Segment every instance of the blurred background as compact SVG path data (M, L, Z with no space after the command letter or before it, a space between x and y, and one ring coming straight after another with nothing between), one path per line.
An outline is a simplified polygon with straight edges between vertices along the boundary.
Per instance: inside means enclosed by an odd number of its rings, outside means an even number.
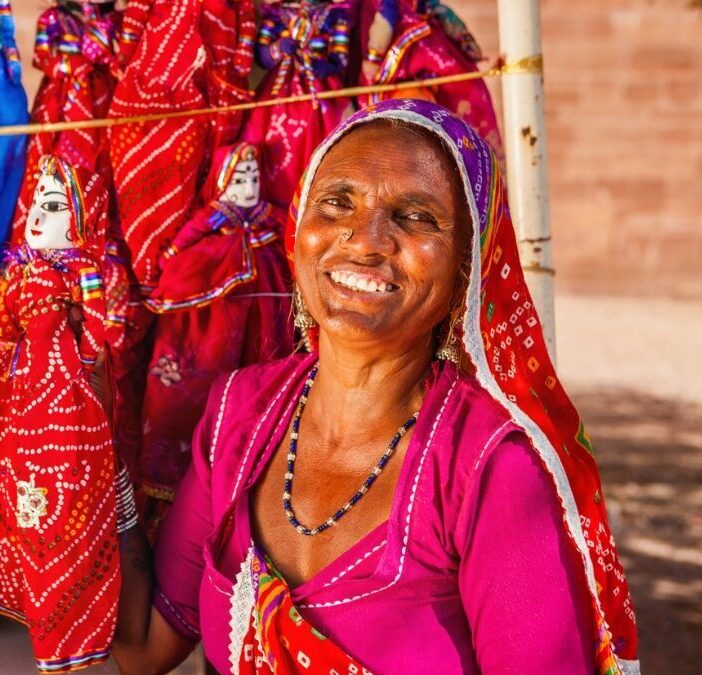
M594 441L617 542L628 574L639 622L642 671L645 675L698 675L702 670L702 352L702 0L593 0L577 3L566 0L541 0L556 299L556 329L559 372L584 417ZM472 30L490 62L499 55L496 0L447 0ZM31 100L39 84L39 73L31 67L35 21L45 3L40 0L13 1L25 88ZM0 622L0 675L32 674L31 650L20 629ZM498 111L501 103L500 80L488 80ZM194 662L179 670L183 674L198 670ZM116 673L110 664L92 671Z

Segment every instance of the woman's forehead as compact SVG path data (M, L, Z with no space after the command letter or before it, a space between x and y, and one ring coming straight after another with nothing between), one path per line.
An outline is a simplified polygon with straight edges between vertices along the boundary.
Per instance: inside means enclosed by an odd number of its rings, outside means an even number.
M361 178L380 175L384 178L407 176L420 183L424 181L439 182L458 180L459 173L452 157L446 150L440 138L420 127L390 120L378 119L352 128L327 149L319 164L312 181L312 186L332 177L345 176L346 172L358 173Z
M340 152L339 147L346 149L355 145L371 144L380 154L389 146L401 145L406 151L409 156L416 147L431 148L439 155L448 157L449 155L440 137L428 129L418 125L396 119L380 117L352 126L327 149L325 157L333 152Z

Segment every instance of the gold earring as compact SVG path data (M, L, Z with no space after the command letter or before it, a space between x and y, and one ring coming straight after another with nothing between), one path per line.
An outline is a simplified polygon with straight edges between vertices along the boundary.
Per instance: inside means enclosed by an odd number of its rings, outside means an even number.
M295 308L294 317L294 326L302 330L305 330L313 327L318 324L308 311L305 305L301 294L299 288L296 287L294 293L294 304Z
M435 355L437 359L448 361L455 363L459 363L460 357L456 328L462 323L462 316L459 315L456 319L450 322L448 332L443 342L437 350Z

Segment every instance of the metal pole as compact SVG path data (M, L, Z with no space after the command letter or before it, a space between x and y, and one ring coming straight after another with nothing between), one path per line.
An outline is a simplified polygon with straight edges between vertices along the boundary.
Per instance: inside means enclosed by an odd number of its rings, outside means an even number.
M544 110L543 77L541 72L506 73L502 80L505 144L510 208L519 243L520 254L526 280L537 309L551 357L555 363L555 336L553 290L553 269L549 209L546 132ZM539 0L498 0L499 39L501 55L509 62L541 53Z

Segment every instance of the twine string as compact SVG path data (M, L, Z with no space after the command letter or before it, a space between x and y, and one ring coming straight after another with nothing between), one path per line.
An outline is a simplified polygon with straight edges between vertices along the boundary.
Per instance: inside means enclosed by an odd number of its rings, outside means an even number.
M168 119L191 118L217 114L238 112L259 108L311 101L346 97L350 98L380 93L389 93L418 88L428 88L477 79L497 77L515 74L541 74L543 70L543 56L539 54L508 62L498 59L489 69L450 75L394 83L356 86L340 89L289 96L217 107L134 116L111 118L99 118L66 122L40 123L0 126L0 136L6 136L26 134L52 133L80 129L107 128L126 124L145 123Z

